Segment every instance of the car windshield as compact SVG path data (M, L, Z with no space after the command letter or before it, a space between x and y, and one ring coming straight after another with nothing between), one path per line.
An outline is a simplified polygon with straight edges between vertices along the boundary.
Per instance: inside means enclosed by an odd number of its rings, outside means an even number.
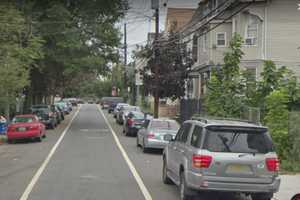
M142 113L136 112L134 113L130 113L129 116L131 115L133 118L138 119L144 119L144 114Z
M154 120L153 122L152 120L151 127L153 129L159 129L174 130L178 130L179 128L179 126L177 122L173 121L162 121Z
M122 110L126 112L127 111L140 111L140 108L135 106L124 106L123 105Z
M14 119L13 117L12 123L30 123L34 121L32 117L15 117Z
M49 108L47 107L48 108L44 108L32 109L33 114L34 113L46 113L50 112Z
M45 109L49 107L46 105L35 105L31 107L33 108L31 109Z
M254 130L234 130L236 129L228 130L229 129L224 130L220 129L221 130L207 130L206 136L203 148L208 150L212 152L221 152L244 153L266 153L274 151L273 145L271 140L267 132L258 131Z

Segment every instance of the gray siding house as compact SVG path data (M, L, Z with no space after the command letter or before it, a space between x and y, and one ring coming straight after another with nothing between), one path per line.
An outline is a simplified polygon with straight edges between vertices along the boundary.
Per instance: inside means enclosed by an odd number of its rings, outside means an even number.
M187 38L193 38L187 45L192 51L193 57L195 62L192 68L191 77L187 83L187 98L196 99L200 99L206 91L206 83L210 76L210 72L213 67L221 67L223 63L224 52L228 50L229 43L234 33L240 34L244 39L244 44L242 49L245 54L241 63L241 70L246 70L252 73L255 78L259 79L263 68L263 60L272 60L279 66L286 66L300 76L300 10L298 10L298 0L258 0L254 2L247 0L223 1L225 0L202 0L190 23L192 26L183 31L183 35L186 33L192 32ZM196 24L199 19L203 20Z

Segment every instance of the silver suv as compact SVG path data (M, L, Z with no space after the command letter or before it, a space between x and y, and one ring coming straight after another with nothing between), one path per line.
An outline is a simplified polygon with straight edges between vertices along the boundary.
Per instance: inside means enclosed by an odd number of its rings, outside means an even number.
M252 200L270 200L275 192L279 190L280 183L279 172L279 161L277 155L274 150L273 144L267 128L251 123L232 120L219 120L199 119L187 121L181 126L174 140L171 136L166 135L164 139L170 141L164 150L163 157L163 183L168 184L174 183L180 187L180 199L187 200L195 196L199 195L199 192L208 191L235 192L251 195Z

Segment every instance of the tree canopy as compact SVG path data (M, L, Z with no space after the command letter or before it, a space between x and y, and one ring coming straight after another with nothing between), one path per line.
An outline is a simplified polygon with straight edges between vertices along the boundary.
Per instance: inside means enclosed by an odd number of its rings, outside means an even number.
M0 41L1 45L0 50L0 62L1 82L5 83L0 86L1 101L9 102L9 99L15 99L17 93L25 93L27 96L27 105L44 101L50 102L56 94L63 96L68 93L69 89L75 89L79 87L82 81L95 80L101 75L107 75L111 73L111 63L117 62L119 57L116 49L119 47L121 35L115 24L124 14L127 8L127 2L124 0L96 0L92 1L80 0L28 0L8 1L9 0L0 2L0 11L1 19L0 28L1 34Z

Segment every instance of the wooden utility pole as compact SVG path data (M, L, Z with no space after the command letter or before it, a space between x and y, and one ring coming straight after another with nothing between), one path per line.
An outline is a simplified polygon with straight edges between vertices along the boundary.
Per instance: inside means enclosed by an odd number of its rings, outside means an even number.
M159 99L160 101L159 92L160 89L159 84L159 49L158 45L159 35L159 5L157 2L157 6L155 8L155 39L154 43L155 57L155 67L155 84L154 101L154 117L157 118L159 117Z
M127 99L127 25L125 22L124 27L124 94L126 101Z

